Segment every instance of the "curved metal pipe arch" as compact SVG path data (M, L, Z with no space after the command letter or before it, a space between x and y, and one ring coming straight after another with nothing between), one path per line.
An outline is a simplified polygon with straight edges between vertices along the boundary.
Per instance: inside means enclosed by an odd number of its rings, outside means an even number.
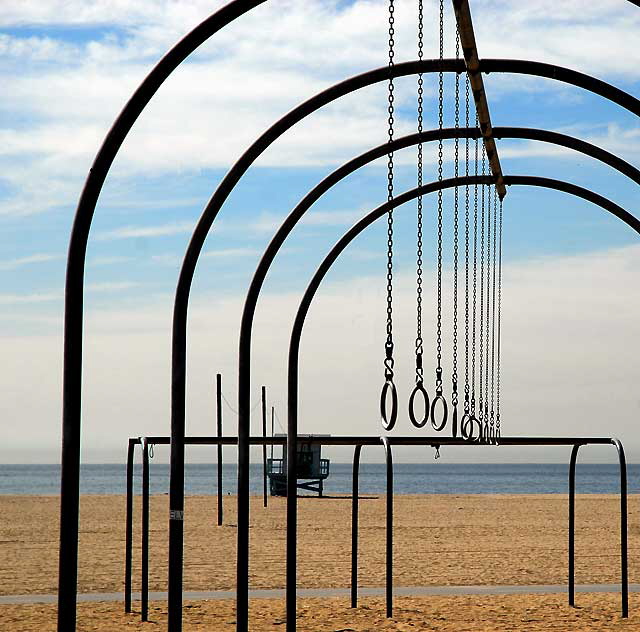
M238 18L267 0L234 0L202 22L171 49L152 70L132 96L112 126L95 158L82 191L76 211L68 251L65 291L64 354L63 381L63 415L61 473L60 538L58 600L58 630L75 630L76 614L80 451L84 276L86 249L91 224L98 198L107 175L117 153L136 120L162 84L187 57L214 34ZM529 63L528 70L518 71L518 61L510 61L510 72L523 72L540 71L539 77L560 78L556 70L570 83L605 97L638 115L637 100L614 87L582 74L546 64ZM425 62L409 62L405 68L407 75L428 72L424 67ZM499 60L484 60L483 72L501 72ZM180 508L173 516L172 524L180 520L183 512ZM399 64L390 72L395 76L401 76L400 68L405 64ZM448 71L446 62L438 61L438 70ZM385 80L389 77L389 70L385 67L379 71ZM458 64L454 72L464 72L464 63ZM177 465L184 466L183 457ZM210 228L217 210L209 223Z
M345 233L323 260L306 289L297 311L291 336L288 359L288 389L287 400L288 412L287 435L287 467L288 481L292 479L295 489L298 422L298 394L299 352L302 330L312 301L324 277L339 256L353 240L378 219L388 212L422 195L458 186L478 184L493 184L494 178L490 176L468 176L437 181L408 191L385 203L364 217ZM506 186L519 185L534 186L561 191L592 202L622 220L640 235L640 219L606 198L584 188L564 181L541 177L517 176L503 176ZM286 567L287 629L295 630L296 613L297 525L297 499L289 488L287 498L287 544ZM390 598L387 590L387 616L390 616ZM623 559L623 580L626 572ZM626 512L622 519L626 522ZM387 587L390 579L387 574Z
M179 601L182 593L182 555L184 495L184 448L179 439L184 436L185 400L186 330L188 298L196 264L205 239L222 205L239 180L263 151L296 123L341 96L389 78L421 73L440 72L462 72L465 64L455 60L430 60L399 63L392 69L385 67L364 73L333 86L313 97L287 114L262 135L235 164L227 174L205 208L191 239L181 269L174 306L172 361L175 369L172 376L172 435L170 495L169 618L171 630L180 630L181 618ZM249 483L248 476L249 442L248 414L249 410L250 368L249 364L241 363L239 367L238 402L239 418L238 437L238 517L237 612L238 630L248 630L248 621L245 617L248 606L248 545ZM631 95L595 78L570 70L537 62L526 62L526 72L518 61L510 61L508 67L514 73L519 67L523 73L559 80L585 89L610 100L640 117L640 101ZM494 72L501 72L500 60L489 60L497 62L490 68ZM241 340L240 357L245 347ZM250 338L243 343L250 347Z

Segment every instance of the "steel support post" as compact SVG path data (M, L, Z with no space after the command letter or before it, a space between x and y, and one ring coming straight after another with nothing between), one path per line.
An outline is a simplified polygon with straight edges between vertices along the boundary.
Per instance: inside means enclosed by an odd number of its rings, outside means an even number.
M568 533L569 537L568 550L568 595L569 605L575 607L575 483L576 463L578 452L581 446L579 443L572 447L569 470L569 528Z
M125 612L130 614L132 600L131 596L132 592L132 560L133 538L133 484L135 444L138 442L134 439L130 438L128 442L126 474L126 522L125 545L125 579L124 583L125 601Z
M144 622L148 621L148 606L149 592L148 588L149 580L149 444L145 438L142 442L143 453L142 474L142 519L141 584L141 620Z
M354 450L352 483L352 513L351 536L351 607L356 609L358 598L358 540L359 518L359 468L362 445L356 445Z
M222 444L218 442L217 449L217 522L218 526L222 526L223 522L223 457ZM216 376L216 400L217 422L217 437L223 437L222 400L222 377L219 372Z
M263 473L263 507L268 507L267 481L267 446L265 442L262 447ZM266 387L262 386L261 392L262 418L262 431L263 437L266 441L267 435L267 412L266 391Z
M382 442L385 450L386 472L386 577L386 617L390 619L393 615L393 510L394 498L393 463L392 452L388 437L384 436Z
M618 454L620 471L620 549L621 571L621 582L622 618L628 618L629 610L628 564L628 506L627 473L625 453L622 443L616 438L611 441L616 448Z

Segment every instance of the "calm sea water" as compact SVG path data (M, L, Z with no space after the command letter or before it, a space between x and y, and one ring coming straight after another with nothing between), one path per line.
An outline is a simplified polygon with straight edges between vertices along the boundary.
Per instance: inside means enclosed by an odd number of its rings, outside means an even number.
M394 491L399 494L441 493L446 494L513 493L567 493L568 464L452 464L433 462L424 464L395 464ZM59 465L0 465L0 494L59 494ZM81 494L122 494L126 491L125 466L89 464L81 466ZM577 470L577 493L616 493L619 488L619 473L616 465L600 464L579 464ZM185 489L187 494L217 494L216 464L191 464L186 466ZM332 462L330 476L325 482L325 495L351 493L352 469L350 464ZM360 473L360 492L368 494L379 494L385 491L385 465L362 463ZM169 465L151 461L150 469L150 487L152 493L167 493L169 486ZM225 493L235 493L237 472L235 464L225 464L223 470L223 489ZM640 464L630 464L628 468L629 493L640 493ZM251 465L251 492L257 494L262 493L262 466ZM141 493L141 470L138 465L135 470L135 491Z

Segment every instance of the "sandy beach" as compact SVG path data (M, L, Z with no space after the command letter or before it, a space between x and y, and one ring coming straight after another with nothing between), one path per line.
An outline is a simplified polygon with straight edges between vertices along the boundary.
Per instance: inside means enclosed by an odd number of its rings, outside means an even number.
M395 509L394 577L396 586L512 584L562 584L567 582L567 499L565 495L396 496ZM568 609L564 595L398 598L394 620L386 621L381 598L362 599L363 607L353 612L346 598L300 600L300 630L407 630L412 629L467 630L601 630L636 629L640 621L632 612L639 605L634 595L630 620L620 620L618 595L578 595L579 609ZM3 595L56 593L57 584L58 497L20 497L0 496L0 544L2 555L0 590ZM307 588L348 587L350 574L350 498L301 498L300 502L298 586ZM216 526L216 497L188 497L185 512L185 590L233 590L235 579L235 497L225 497L225 526ZM84 496L81 502L79 592L122 592L124 571L125 503L124 496ZM619 582L619 504L616 496L582 495L577 497L576 581L582 584ZM280 588L284 587L285 500L273 498L265 510L259 497L252 498L251 558L251 588ZM360 502L360 586L384 585L385 498L366 496ZM166 590L168 497L163 495L151 498L151 539L150 590ZM121 603L80 604L78 630L150 629L138 623L139 615L125 615ZM0 630L55 630L55 606L42 605L0 605ZM186 629L233 629L233 600L189 603L185 610ZM629 581L640 582L640 516L637 497L629 497ZM282 600L254 600L252 630L280 629L284 608ZM135 498L134 590L139 590L140 497ZM154 601L151 616L157 629L165 616L165 603Z

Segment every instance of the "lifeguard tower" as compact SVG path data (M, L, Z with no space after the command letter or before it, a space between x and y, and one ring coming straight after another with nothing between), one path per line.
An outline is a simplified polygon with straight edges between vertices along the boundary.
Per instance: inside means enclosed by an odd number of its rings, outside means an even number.
M304 438L321 437L327 437L331 435L298 435L298 442L296 476L298 489L317 493L320 498L323 494L323 482L329 476L330 466L330 460L321 458L321 444L306 443ZM286 445L282 447L282 458L269 458L267 462L267 472L270 483L270 495L275 496L287 496L287 468ZM275 437L285 437L286 435L280 434Z

